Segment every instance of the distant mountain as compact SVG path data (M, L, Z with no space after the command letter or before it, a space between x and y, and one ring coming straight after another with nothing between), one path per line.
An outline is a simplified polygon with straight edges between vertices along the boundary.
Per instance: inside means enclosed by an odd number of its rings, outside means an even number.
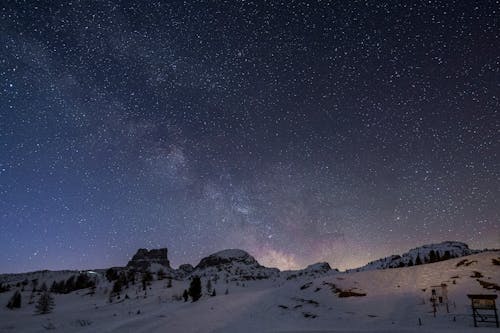
M357 271L366 271L371 270L404 267L436 262L469 255L482 252L478 250L471 250L466 243L451 241L446 241L441 243L424 245L410 250L402 255L393 255L370 262L364 266L354 269L348 270L348 272Z
M61 332L85 331L100 332L177 332L314 332L329 332L333 330L345 332L471 332L473 323L467 294L500 294L500 251L486 251L466 257L438 262L434 264L392 269L375 269L362 272L337 272L326 263L317 263L300 270L280 272L276 269L263 267L249 254L241 250L224 250L203 258L196 267L186 264L174 270L160 264L152 257L148 257L150 274L128 267L119 267L89 271L41 271L22 274L0 275L0 332L39 332L50 330ZM430 260L432 251L441 258L447 254L458 256L474 251L462 243L447 242L416 248L399 257L410 259L417 255ZM50 290L55 306L49 315L34 314L46 286ZM201 298L196 301L183 299L184 292L190 288L192 274L199 275L201 282ZM11 309L6 306L18 292L21 296L21 308ZM183 278L165 278L171 273L182 274ZM481 327L477 331L492 332L497 328ZM161 267L166 276L155 271L155 267ZM435 292L438 297L435 303L430 302Z
M321 262L312 264L303 269L295 270L281 271L280 276L285 278L289 280L295 279L301 277L317 277L332 272L338 272L338 269L332 269L327 262Z
M77 276L83 273L88 275L97 282L101 280L105 281L110 280L109 276L117 276L121 274L138 274L147 270L157 276L160 271L164 278L171 278L175 280L187 280L196 275L205 278L221 279L227 281L243 281L269 279L280 279L291 280L308 277L313 278L338 273L338 269L332 269L328 263L322 262L310 265L303 269L297 270L281 271L276 268L269 268L262 265L252 256L244 250L238 249L228 249L217 252L201 259L199 263L194 267L190 264L184 264L175 269L170 266L167 248L155 249L150 250L141 248L132 257L125 267L113 267L109 269L98 269L91 271L68 270L64 271L42 271L18 274L0 274L0 283L23 286L36 280L41 285L44 281L47 285ZM349 270L346 272L375 270L410 266L435 262L477 253L482 251L469 249L467 244L459 242L448 241L437 244L424 245L413 249L401 255L392 255L369 263L359 268Z
M226 250L220 251L201 259L200 263L195 267L191 274L192 275L209 276L218 276L218 278L222 278L230 280L259 280L279 276L280 271L276 268L268 268L259 264L257 260L245 251L238 249L228 249Z

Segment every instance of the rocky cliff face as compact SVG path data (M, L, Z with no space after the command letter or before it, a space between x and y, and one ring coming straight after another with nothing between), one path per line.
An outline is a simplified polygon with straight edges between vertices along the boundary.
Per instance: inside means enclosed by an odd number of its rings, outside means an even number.
M127 268L132 268L140 270L144 270L149 269L152 264L157 264L163 266L167 268L171 268L170 263L168 259L168 248L163 248L161 249L154 249L150 250L144 249L139 249L137 252L127 264Z

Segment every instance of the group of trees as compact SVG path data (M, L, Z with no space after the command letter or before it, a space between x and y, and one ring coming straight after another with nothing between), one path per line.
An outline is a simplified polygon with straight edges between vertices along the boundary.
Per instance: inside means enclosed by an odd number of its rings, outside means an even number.
M404 262L400 262L398 267L413 266L420 265L424 263L432 263L446 260L454 258L454 257L447 249L444 253L442 257L439 251L430 250L429 253L428 257L424 257L424 261L420 258L420 254L417 254L417 256L414 263L412 259L411 259L405 264Z
M4 285L4 284L0 282L0 293L2 293L10 290L10 285L8 284Z
M123 289L128 289L130 284L135 285L136 281L136 276L138 272L134 270L125 271L117 272L115 269L111 268L106 271L106 276L109 282L114 282L110 296L111 297L119 295ZM141 280L142 288L145 292L147 288L153 280L153 274L149 271L144 271L141 275ZM171 279L170 281L170 288L171 286Z
M12 310L13 309L22 307L21 306L21 292L20 294L19 290L16 290L13 295L8 302L7 307L8 308Z
M44 281L40 286L38 279L34 279L31 281L32 287L32 291L29 304L33 303L33 299L37 291L39 296L39 297L35 307L35 313L42 314L50 313L54 307L54 299L51 293L57 293L66 294L78 290L89 288L95 288L96 284L94 280L87 273L82 273L78 275L73 275L66 280L62 280L58 282L54 281L49 289ZM17 289L7 303L7 308L12 309L20 308L22 300L21 293L30 282L26 279L24 281L17 283Z
M50 293L46 290L41 293L36 305L35 306L35 313L40 314L46 314L52 312L54 305L54 299ZM13 295L10 299L7 304L7 308L12 310L16 309L21 308L21 300L22 302L21 292L18 290L16 290Z
M197 301L201 298L202 294L202 287L201 278L198 276L194 276L191 280L190 284L189 289L184 290L183 294L183 298L186 303L189 297L191 297L193 303ZM216 291L212 286L211 279L207 280L206 288L207 292L211 297L216 296ZM227 295L227 290L226 293Z
M54 293L58 293L65 294L78 290L89 288L93 288L96 286L95 282L87 273L82 273L77 276L73 275L65 281L66 280L62 280L58 282L54 281L51 286L50 291ZM43 289L40 291L44 291Z

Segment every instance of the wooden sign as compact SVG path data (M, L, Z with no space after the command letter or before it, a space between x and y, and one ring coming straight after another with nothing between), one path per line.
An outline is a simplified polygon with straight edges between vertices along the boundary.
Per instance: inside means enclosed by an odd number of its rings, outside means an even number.
M481 309L495 309L495 300L493 299L479 299L475 298L477 299L472 299L472 305L474 308Z

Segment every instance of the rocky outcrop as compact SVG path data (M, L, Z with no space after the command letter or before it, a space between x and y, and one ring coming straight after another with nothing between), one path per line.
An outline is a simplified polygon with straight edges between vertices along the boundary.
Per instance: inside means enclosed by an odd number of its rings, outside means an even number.
M312 264L306 267L304 271L312 273L326 273L332 270L331 266L326 262L317 262L319 263Z
M182 279L187 277L188 276L194 271L194 267L190 264L183 264L179 266L179 268L175 271L176 273L178 278Z
M279 276L279 270L275 268L268 268L259 264L257 260L245 251L237 249L230 249L226 250L220 251L202 259L195 269L192 274L203 276L218 276L227 280L235 281L268 279L269 278Z
M149 269L152 264L157 264L165 267L170 269L170 263L168 259L168 248L162 248L160 249L154 249L150 250L144 249L139 249L137 252L127 264L127 268L131 268L139 270L144 270Z
M253 265L260 266L258 262L250 255L246 252L242 250L236 249L230 249L226 250L220 251L202 259L195 269L202 269L210 267L216 267L221 266L225 264L232 263L241 263L247 265Z
M289 270L281 272L281 276L288 280L290 280L302 277L316 277L331 273L336 273L339 271L336 269L332 270L331 266L326 262L317 262L319 263L312 264L308 266L304 269L298 270Z

